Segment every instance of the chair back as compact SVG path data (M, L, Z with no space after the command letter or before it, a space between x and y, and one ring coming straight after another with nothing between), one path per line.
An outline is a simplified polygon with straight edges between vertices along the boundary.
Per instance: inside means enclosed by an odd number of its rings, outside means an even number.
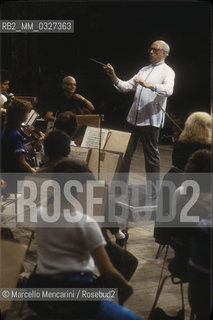
M176 189L181 185L182 179L183 171L176 167L172 166L168 172L165 175L162 182L161 187L159 198L160 199L158 205L159 210L163 210L163 214L168 214L170 209L171 201L173 195L168 188L164 188L166 182L170 182L174 184L176 188ZM163 245L167 245L170 244L172 235L175 231L175 227L164 226L159 222L155 222L154 235L155 241L159 244Z

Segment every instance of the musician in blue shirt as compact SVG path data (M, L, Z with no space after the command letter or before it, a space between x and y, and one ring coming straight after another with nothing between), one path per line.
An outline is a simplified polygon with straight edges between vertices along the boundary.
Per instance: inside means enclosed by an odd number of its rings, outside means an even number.
M2 172L33 172L35 171L28 163L26 159L27 152L25 147L23 138L19 130L20 130L21 124L26 121L28 115L31 107L30 103L25 101L19 100L14 100L6 102L7 106L6 125L2 132L1 137L1 168Z

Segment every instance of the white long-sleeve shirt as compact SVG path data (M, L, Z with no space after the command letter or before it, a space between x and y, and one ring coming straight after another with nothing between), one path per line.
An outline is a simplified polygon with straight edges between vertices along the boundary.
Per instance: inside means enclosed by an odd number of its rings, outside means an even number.
M157 127L163 127L165 116L164 112L159 108L161 107L165 110L168 96L172 95L174 86L175 72L163 61L159 63L154 65L151 64L142 68L142 69L128 81L123 81L119 79L116 84L113 84L118 91L123 92L135 91L133 103L127 117L127 121L133 125L141 126L145 126L149 125ZM141 78L150 84L154 85L155 91L153 91L138 84L133 81L135 77Z

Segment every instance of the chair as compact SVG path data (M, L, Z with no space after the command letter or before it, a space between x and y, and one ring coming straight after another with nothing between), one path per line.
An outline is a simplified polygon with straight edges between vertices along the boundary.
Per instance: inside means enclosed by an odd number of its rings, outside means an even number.
M189 275L187 267L188 265L189 253L188 255L189 244L188 237L189 231L187 228L181 229L183 228L173 228L173 233L171 236L169 245L167 245L167 250L165 254L158 287L152 308L148 319L150 320L155 319L154 316L156 310L155 308L159 299L160 295L165 284L166 280L170 278L173 284L180 285L181 303L182 307L178 314L174 319L183 320L185 319L185 308L184 303L183 284L189 282ZM168 266L169 275L167 275L162 279L163 270L165 265L167 255L168 247L171 246L174 250L175 256L170 262ZM191 316L190 320L194 320L193 312L191 312ZM168 318L169 320L169 315Z
M177 269L173 259L170 263L167 269L171 272L169 273L171 274L164 276L163 280L161 276L158 287L152 308L148 318L148 320L150 320L154 319L154 315L156 310L155 308L160 297L160 295L166 282L166 280L170 278L173 284L180 285L181 301L182 308L181 309L178 313L177 319L182 320L186 319L185 318L185 310L184 299L183 288L183 284L189 281L186 273L180 273L178 267ZM191 316L190 320L193 320L192 313ZM165 265L163 265L162 270L164 266Z

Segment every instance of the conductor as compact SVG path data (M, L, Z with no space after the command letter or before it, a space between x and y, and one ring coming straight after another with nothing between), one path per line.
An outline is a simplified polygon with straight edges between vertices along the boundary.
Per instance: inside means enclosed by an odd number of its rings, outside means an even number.
M112 65L108 64L103 67L106 73L112 81L114 86L118 91L123 92L135 91L135 94L132 105L128 114L127 119L132 134L128 149L125 157L124 172L129 172L132 157L137 145L138 140L140 139L143 146L145 161L145 167L147 180L151 181L152 186L150 195L151 199L156 199L158 190L157 183L160 178L160 156L158 146L160 128L163 127L165 115L163 111L166 109L167 97L172 95L173 91L175 75L174 71L165 62L166 57L169 55L170 49L169 45L165 42L161 40L157 40L151 44L148 50L150 64L144 67L128 81L122 81L117 76Z

